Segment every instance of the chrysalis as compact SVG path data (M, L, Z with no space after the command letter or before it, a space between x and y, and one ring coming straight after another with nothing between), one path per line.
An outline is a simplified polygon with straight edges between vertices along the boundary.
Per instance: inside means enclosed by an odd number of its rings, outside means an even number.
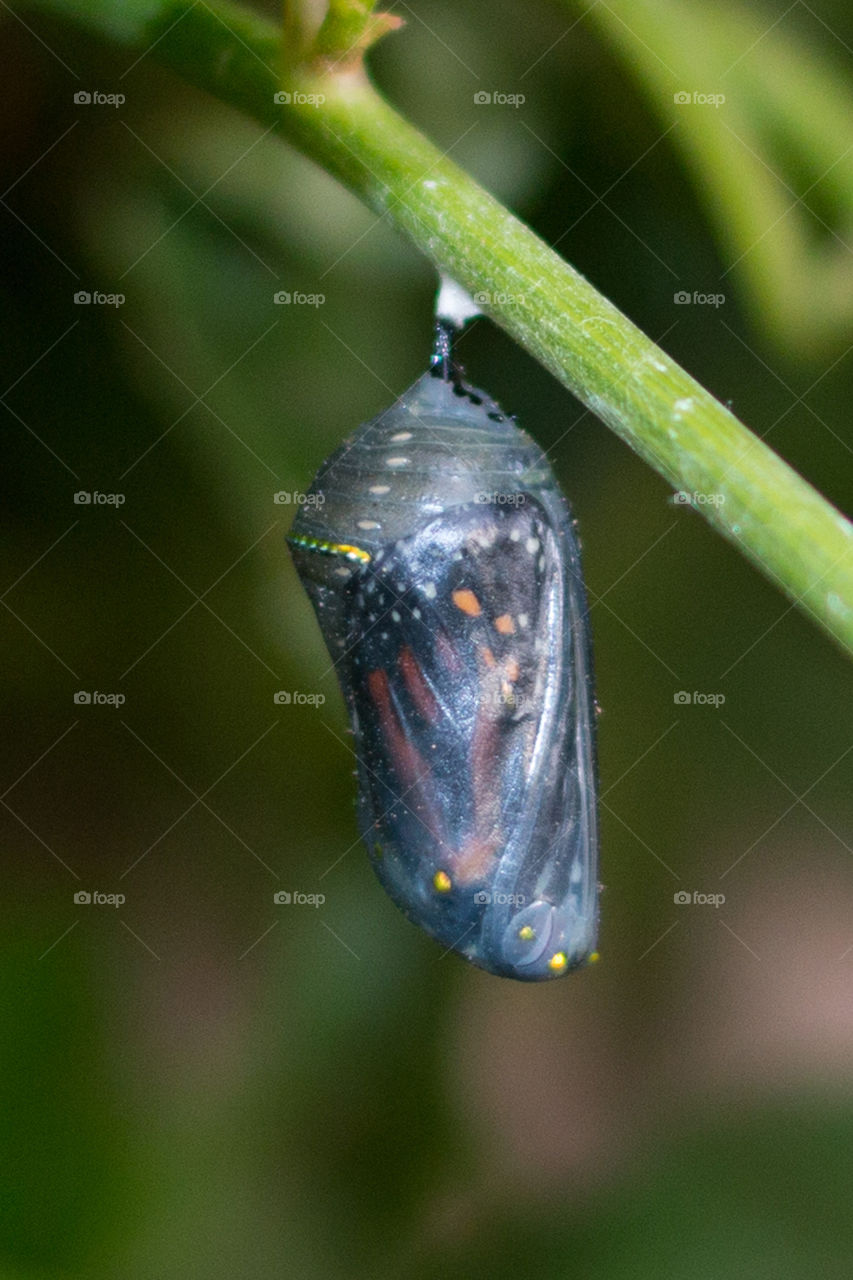
M598 907L595 718L589 626L575 524L543 452L488 395L465 384L451 350L460 317L449 318L440 298L432 366L394 405L351 435L321 468L288 538L296 567L315 609L347 702L358 760L359 826L377 876L402 911L441 943L493 974L529 981L556 977L595 958Z

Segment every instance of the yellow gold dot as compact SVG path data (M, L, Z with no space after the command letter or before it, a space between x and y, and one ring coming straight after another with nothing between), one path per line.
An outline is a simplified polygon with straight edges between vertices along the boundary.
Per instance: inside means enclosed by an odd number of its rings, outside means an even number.
M600 958L600 954L597 950L589 954L588 961L589 964L593 964L598 962Z
M556 973L562 972L567 967L567 958L564 952L558 952L553 955L549 961L549 968Z
M529 941L535 939L535 932L531 925L524 925L518 931L518 938L524 941Z
M443 870L438 870L433 877L433 885L437 892L442 893L448 893L452 887L452 882L450 876Z

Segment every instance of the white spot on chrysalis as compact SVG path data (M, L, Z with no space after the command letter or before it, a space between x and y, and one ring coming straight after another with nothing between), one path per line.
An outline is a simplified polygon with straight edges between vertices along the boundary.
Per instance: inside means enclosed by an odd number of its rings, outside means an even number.
M399 623L401 620L401 616L399 612L394 609L391 613L391 618L395 623Z
M540 544L538 539L530 536L525 543L525 548L532 557L538 551Z
M520 628L525 628L529 625L529 618L527 614L523 613L517 615L517 620Z
M437 592L435 583L431 582L427 582L423 588L423 593L426 598L431 600L436 598Z
M357 522L359 528L365 530L379 529L381 527L378 522L371 520L360 520Z
M390 437L391 442L400 443L408 441L412 439L412 432L408 431L402 431L397 433L396 433Z
M370 486L369 492L376 495L382 495L387 494L390 490L390 486L381 484L379 485Z
M409 465L410 461L407 457L401 456L386 457L385 464L387 466L393 468Z

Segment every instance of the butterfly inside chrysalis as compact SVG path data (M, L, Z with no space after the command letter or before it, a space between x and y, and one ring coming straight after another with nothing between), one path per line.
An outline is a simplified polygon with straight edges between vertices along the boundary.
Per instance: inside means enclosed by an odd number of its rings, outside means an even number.
M315 609L350 711L358 768L360 830L378 878L405 914L442 943L493 974L525 980L554 978L595 958L598 914L595 718L589 623L574 521L543 452L488 395L466 384L453 356L452 341L467 316L453 304L466 295L449 281L440 292L432 367L389 409L357 429L322 466L288 538L296 566Z

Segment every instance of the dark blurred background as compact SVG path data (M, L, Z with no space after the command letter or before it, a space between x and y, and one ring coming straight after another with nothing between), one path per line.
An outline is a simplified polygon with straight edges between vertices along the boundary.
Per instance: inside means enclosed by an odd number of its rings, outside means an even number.
M356 835L352 743L318 628L283 544L298 494L346 432L404 391L428 360L435 272L408 242L311 163L247 118L181 84L150 54L139 60L78 30L72 3L64 20L3 8L0 56L4 487L2 622L8 688L0 790L4 859L0 1276L5 1280L254 1276L814 1277L851 1273L853 966L850 672L842 653L533 360L484 319L462 341L465 368L547 449L580 521L591 600L599 698L603 884L600 964L562 982L528 987L472 970L410 926L377 885ZM851 501L851 323L842 298L818 338L763 299L825 272L830 253L849 271L853 178L840 145L831 186L782 126L760 161L789 192L790 215L750 244L689 157L703 126L649 83L647 38L633 60L599 13L553 2L419 0L394 6L407 23L370 56L374 79L402 111L526 221L842 509ZM828 89L796 109L849 116L853 13L844 4L740 6L749 33L730 54L744 76L780 48ZM278 890L325 895L322 907L275 904ZM765 106L726 87L732 106L759 123ZM482 89L525 96L521 106L474 103ZM778 273L755 260L783 230ZM324 704L274 702L276 690L324 695ZM125 95L124 104L74 102L79 91ZM723 303L675 305L677 291L725 297ZM322 296L322 303L274 304L275 292ZM717 92L719 84L666 82L669 88ZM123 902L75 901L77 894L123 895Z

